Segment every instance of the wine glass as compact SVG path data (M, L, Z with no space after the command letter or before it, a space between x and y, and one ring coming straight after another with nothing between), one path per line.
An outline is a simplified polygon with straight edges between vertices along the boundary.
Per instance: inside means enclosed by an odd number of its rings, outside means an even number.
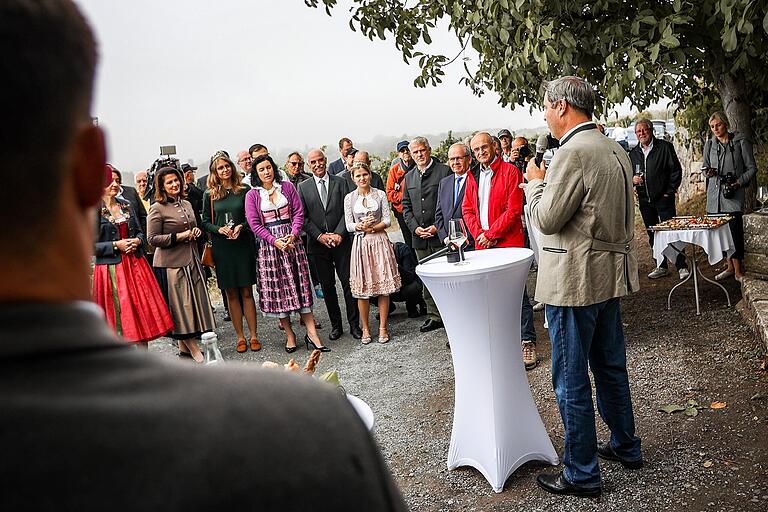
M758 186L756 198L761 205L761 209L757 211L760 213L766 213L764 205L765 202L768 201L768 186Z
M226 226L231 229L233 228L235 223L231 212L225 212L225 216L224 217Z
M455 263L455 265L464 265L469 263L464 259L463 246L467 240L467 234L463 219L449 219L449 241L458 248L459 254L459 262Z

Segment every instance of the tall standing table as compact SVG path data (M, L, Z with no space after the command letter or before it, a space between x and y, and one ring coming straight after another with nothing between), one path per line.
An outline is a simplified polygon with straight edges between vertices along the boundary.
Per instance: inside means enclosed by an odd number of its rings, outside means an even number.
M418 266L416 271L436 302L449 338L455 375L455 395L454 418L448 457L448 469L454 469L460 466L472 466L481 472L496 492L501 492L508 477L526 461L541 460L557 465L559 460L532 398L522 358L520 320L523 289L533 255L532 250L519 248L500 248L466 252L467 265L454 265L442 257Z

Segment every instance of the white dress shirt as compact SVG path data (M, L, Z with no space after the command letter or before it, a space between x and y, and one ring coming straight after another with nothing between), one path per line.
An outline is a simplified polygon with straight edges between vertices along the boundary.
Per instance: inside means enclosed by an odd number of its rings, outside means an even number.
M482 168L479 175L478 194L478 202L481 227L485 230L489 229L488 211L491 185L491 181L494 173L490 166L486 168Z

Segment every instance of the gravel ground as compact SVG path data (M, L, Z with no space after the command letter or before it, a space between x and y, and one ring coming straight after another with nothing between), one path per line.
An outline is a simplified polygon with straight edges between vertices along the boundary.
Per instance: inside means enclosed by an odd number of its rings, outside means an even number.
M726 308L721 290L705 282L701 288L702 316L695 316L692 285L675 291L672 311L665 310L667 293L676 280L672 275L652 282L642 277L641 291L623 300L629 369L638 433L642 439L646 465L641 471L627 471L612 463L603 464L604 494L599 500L551 496L537 488L534 477L540 472L557 470L541 463L527 463L510 477L502 493L496 494L478 471L467 467L448 472L446 464L453 408L453 370L444 330L423 334L417 331L423 319L408 319L402 304L390 318L391 343L362 346L347 333L337 342L326 341L330 326L324 306L316 307L324 342L334 350L322 357L318 372L336 369L346 390L368 402L377 417L374 432L389 465L412 511L428 511L577 510L653 511L657 510L768 511L768 375L758 370L761 353L758 340L735 308ZM562 453L563 431L550 381L548 337L542 325L542 313L536 313L540 366L528 373L530 386L545 425L558 452ZM284 363L290 358L283 350L284 338L274 319L259 318L258 334L265 347L259 352L236 353L232 326L221 321L222 308L217 306L220 346L229 363L257 366L266 360ZM658 412L660 406L671 403L684 404L690 399L708 407L714 400L728 403L722 410L702 409L696 417ZM170 358L176 355L169 339L154 341L150 349ZM641 258L641 277L652 269L649 251L643 246ZM727 284L734 304L741 299L737 282ZM310 353L302 349L293 354L302 365ZM607 430L598 419L598 436L607 439ZM529 290L535 288L535 272L529 278ZM707 276L715 272L704 264ZM372 319L373 333L378 323Z

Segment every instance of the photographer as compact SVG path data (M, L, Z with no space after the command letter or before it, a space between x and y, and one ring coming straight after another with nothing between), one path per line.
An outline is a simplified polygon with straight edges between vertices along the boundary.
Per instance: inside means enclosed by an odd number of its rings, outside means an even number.
M710 116L709 125L713 135L705 144L703 154L703 170L707 178L707 202L706 209L708 214L728 213L734 217L729 224L735 247L732 257L727 259L727 268L715 277L719 281L735 275L736 280L740 281L743 276L742 260L744 252L743 212L745 193L744 189L755 176L757 170L751 141L738 132L728 132L729 123L725 113L718 110Z

